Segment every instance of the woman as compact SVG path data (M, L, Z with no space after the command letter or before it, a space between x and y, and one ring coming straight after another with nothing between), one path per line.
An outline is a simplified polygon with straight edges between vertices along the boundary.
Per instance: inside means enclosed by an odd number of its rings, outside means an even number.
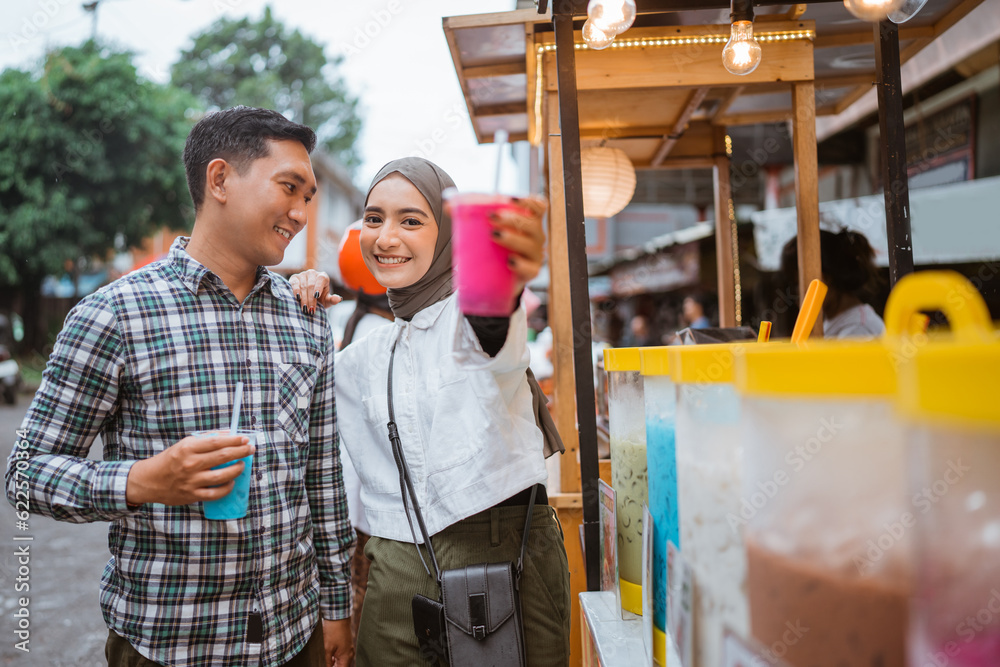
M878 272L874 262L874 251L866 237L859 232L844 229L836 233L825 230L820 231L821 268L822 280L829 289L822 306L824 320L823 331L826 338L880 337L885 331L883 320L865 299L878 283ZM784 247L782 253L782 272L793 285L797 282L797 237L793 237Z
M451 282L451 223L440 194L454 183L439 167L418 157L389 162L376 176L367 195L360 243L365 263L387 291L395 322L357 340L337 356L337 403L341 438L362 480L362 501L373 535L364 550L371 564L356 653L358 666L411 665L425 663L414 632L410 601L415 594L439 599L437 580L424 569L403 505L398 474L387 435L387 376L391 351L395 347L392 393L396 425L438 563L445 570L479 563L518 561L530 490L547 480L543 453L563 450L528 368L526 318L518 297L527 281L536 276L542 263L544 238L540 222L545 205L537 199L521 199L524 213L500 212L495 218L494 238L511 252L510 265L516 276L509 318L467 318L459 310ZM566 665L569 651L569 573L560 525L541 488L536 500L520 589L528 664ZM311 308L328 289L326 275L307 272L293 281L304 307Z

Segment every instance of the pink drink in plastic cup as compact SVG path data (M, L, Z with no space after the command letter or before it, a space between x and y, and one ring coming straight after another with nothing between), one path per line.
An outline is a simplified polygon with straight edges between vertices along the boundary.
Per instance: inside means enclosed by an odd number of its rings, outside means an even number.
M511 197L494 194L452 192L445 194L449 203L453 228L453 268L460 309L467 315L490 316L509 316L514 308L514 275L508 264L509 252L495 242L492 235L493 227L489 214L501 208L518 209Z

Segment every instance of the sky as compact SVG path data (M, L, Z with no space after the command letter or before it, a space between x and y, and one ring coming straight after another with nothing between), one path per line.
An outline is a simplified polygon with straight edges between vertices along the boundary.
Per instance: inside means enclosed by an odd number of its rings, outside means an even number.
M221 18L260 17L269 3L276 18L326 47L327 58L344 55L340 71L352 93L360 98L363 129L359 140L362 163L354 180L363 189L381 166L390 160L419 152L446 169L461 190L493 189L498 151L491 145L477 145L442 27L442 16L513 10L514 0L216 0L101 0L97 12L97 33L100 38L133 51L140 75L158 82L168 82L170 66L191 43L191 37ZM0 68L30 66L40 61L46 49L82 43L92 32L92 13L83 11L81 0L0 0ZM501 173L502 189L512 190L516 183L515 167L506 155Z

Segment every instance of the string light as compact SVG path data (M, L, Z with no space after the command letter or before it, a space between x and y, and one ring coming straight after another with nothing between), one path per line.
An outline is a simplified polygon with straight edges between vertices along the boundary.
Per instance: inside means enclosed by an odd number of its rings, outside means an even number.
M682 41L688 38L668 37L662 38L641 38L613 43L611 48L622 49L637 49L689 46L690 44ZM811 30L801 30L797 31L788 31L761 33L754 36L758 42L773 42L789 40L807 40L811 41L815 39L815 32ZM724 44L729 40L729 35L707 35L698 38L698 43L713 44ZM540 55L556 51L555 43L537 45L536 52ZM586 50L590 47L584 42L578 42L573 45L578 50Z
M733 261L734 281L735 326L742 326L742 298L741 275L739 256L739 252L738 231L733 199L730 197L728 200L728 214L730 222Z

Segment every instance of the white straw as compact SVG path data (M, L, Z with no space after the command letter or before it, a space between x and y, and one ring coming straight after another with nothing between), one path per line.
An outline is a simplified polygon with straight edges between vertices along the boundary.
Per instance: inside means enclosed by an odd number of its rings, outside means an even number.
M495 175L494 193L499 193L500 185L501 167L504 149L508 140L508 135L507 131L501 129L496 131L494 135L494 142L497 146L497 159Z
M244 384L241 380L236 383L236 393L233 411L231 420L230 429L231 434L235 434L238 430Z

